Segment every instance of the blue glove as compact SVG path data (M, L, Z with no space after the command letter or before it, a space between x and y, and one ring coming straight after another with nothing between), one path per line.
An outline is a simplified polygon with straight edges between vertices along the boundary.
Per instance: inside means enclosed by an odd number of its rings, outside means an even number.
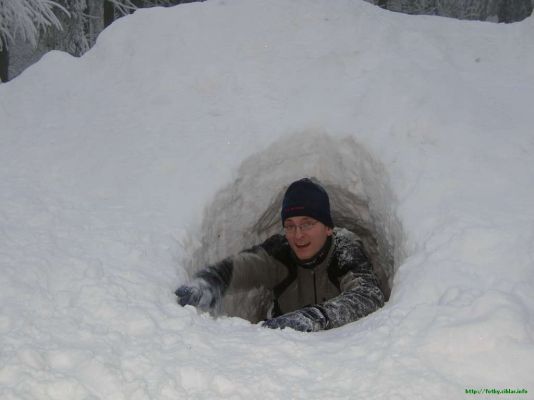
M307 332L316 332L325 329L327 322L327 318L319 308L312 306L288 313L275 318L270 319L263 322L262 326L273 329L278 329L291 328L298 331Z
M190 305L206 310L214 307L217 302L217 296L215 296L215 292L205 280L201 279L194 279L190 284L181 286L174 292L178 297L177 301L182 306Z

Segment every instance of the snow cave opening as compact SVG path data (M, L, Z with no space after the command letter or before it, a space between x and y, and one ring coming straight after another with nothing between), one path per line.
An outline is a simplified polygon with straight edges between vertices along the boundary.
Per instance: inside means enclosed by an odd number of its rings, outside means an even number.
M320 133L306 132L281 139L264 150L246 159L238 169L235 180L218 192L206 208L200 229L198 246L185 260L186 269L191 274L204 267L261 242L275 233L282 233L280 215L282 198L289 184L300 178L309 177L320 182L329 194L333 219L336 226L346 228L358 234L362 239L367 253L373 263L383 275L392 289L394 271L404 257L402 227L394 212L396 203L385 169L366 149L351 138L339 138ZM214 311L215 315L237 316L255 323L264 319L271 302L270 293L261 286L252 291L233 293L227 293L221 305Z

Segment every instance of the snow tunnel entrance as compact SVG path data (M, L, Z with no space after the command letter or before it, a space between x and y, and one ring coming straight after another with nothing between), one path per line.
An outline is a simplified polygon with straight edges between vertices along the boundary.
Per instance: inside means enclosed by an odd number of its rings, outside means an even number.
M281 139L263 151L250 157L242 163L233 182L218 192L205 211L200 231L200 244L186 262L190 273L240 251L260 243L273 234L282 232L280 216L282 198L289 184L297 179L308 177L318 180L326 189L330 197L332 216L336 226L346 228L360 236L378 274L382 274L390 289L396 266L403 257L402 242L402 228L394 213L396 203L384 167L368 152L351 138L336 138L323 134L308 132ZM252 291L237 293L227 293L223 302L215 314L242 317L254 323L264 319L271 302L271 295L266 289L258 288Z

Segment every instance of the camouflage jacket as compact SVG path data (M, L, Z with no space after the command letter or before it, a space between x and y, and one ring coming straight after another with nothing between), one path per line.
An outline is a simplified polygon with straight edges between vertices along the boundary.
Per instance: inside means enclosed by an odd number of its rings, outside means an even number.
M368 258L364 252L362 243L355 234L345 229L335 228L326 253L320 262L311 266L302 265L295 257L286 238L282 235L274 235L261 244L228 258L197 273L196 276L205 280L222 296L228 291L240 291L262 286L272 291L272 313L264 317L276 316L308 306L313 305L320 309L327 319L326 329L338 327L361 318L383 306L385 297Z

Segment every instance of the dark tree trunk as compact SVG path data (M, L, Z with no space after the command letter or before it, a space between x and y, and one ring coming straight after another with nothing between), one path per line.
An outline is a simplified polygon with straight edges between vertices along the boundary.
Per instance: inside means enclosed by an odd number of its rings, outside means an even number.
M107 1L104 1L104 28L110 25L114 20L114 6L111 2Z
M0 40L2 40L2 50L0 50L0 81L5 82L7 82L9 78L8 76L9 60L9 53L6 45L0 37Z
M378 0L377 3L378 6L382 8L387 9L388 5L388 0Z
M498 13L498 22L503 23L507 23L512 22L510 16L510 6L509 1L506 0L502 1L501 6Z

